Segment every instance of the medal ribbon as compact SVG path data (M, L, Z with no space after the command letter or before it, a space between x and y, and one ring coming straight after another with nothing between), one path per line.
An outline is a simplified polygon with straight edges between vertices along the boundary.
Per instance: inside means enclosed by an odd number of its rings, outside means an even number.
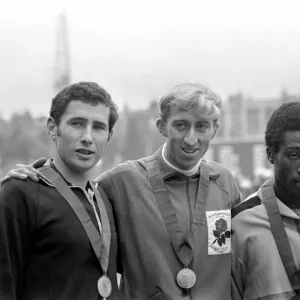
M262 199L265 206L270 224L272 234L275 240L278 251L287 274L293 288L296 292L300 287L300 270L297 269L289 242L280 213L278 205L277 200L273 186L273 180L265 182L261 189L262 193Z
M195 211L191 228L186 238L185 243L182 243L182 230L166 187L158 165L158 159L155 154L146 161L146 168L149 180L151 186L167 230L173 247L178 257L184 266L187 267L190 263L194 255L195 239L192 230L194 226L201 226L206 222L205 213L205 206L209 188L209 168L205 161L201 161L200 176L196 201Z
M103 233L102 238L93 223L84 206L75 194L70 188L62 177L49 166L39 170L43 173L48 181L52 184L68 203L75 213L82 224L86 232L97 258L105 275L108 268L111 237L110 225L106 209L102 199L98 190L91 181L89 181L90 185L93 190L99 209L101 218L102 226L102 231Z
M89 181L90 185L92 188L100 211L101 220L102 224L102 253L100 259L100 263L103 270L106 275L106 273L108 268L109 260L109 255L111 239L111 233L109 219L106 208L98 190L100 187L96 188L93 182Z

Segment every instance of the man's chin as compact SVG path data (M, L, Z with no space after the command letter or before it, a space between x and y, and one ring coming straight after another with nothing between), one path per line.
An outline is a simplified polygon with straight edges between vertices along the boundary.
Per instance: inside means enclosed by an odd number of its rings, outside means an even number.
M73 167L74 171L78 173L84 173L88 172L93 169L96 164L97 163L91 162L84 162L86 163L79 162L81 163L74 164Z

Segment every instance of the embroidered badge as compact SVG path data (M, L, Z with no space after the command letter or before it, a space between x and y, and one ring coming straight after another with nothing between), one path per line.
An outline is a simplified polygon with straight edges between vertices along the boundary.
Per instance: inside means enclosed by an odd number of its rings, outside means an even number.
M208 255L216 255L230 253L231 251L231 210L221 210L219 211L208 211L206 212L208 231Z

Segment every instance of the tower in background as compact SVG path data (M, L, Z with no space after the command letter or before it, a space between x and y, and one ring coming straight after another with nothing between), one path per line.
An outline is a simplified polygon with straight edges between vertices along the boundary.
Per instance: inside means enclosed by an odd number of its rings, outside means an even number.
M70 76L71 72L70 67L70 53L69 49L68 36L67 19L65 14L63 13L58 15L57 29L56 34L55 57L54 78L54 89L56 93L62 90L66 86L70 84Z

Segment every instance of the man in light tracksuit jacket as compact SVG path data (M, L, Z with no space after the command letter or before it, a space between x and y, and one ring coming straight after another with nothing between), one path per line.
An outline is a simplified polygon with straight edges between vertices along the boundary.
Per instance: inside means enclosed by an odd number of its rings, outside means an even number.
M232 278L233 300L243 299L248 300L279 300L300 299L300 214L300 102L292 102L283 105L274 112L267 125L265 136L268 160L274 165L274 179L267 182L256 192L234 209L232 224L234 233L232 237Z

